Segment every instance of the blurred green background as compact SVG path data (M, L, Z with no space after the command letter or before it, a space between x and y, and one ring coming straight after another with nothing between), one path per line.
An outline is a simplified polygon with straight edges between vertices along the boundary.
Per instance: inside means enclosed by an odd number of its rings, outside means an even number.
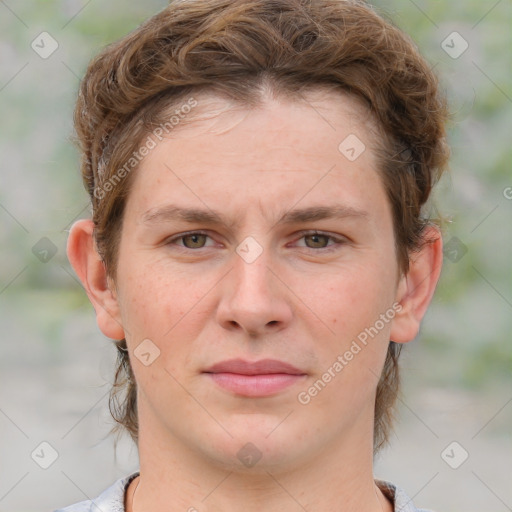
M73 108L79 81L91 57L102 47L125 34L168 3L154 0L142 3L85 1L14 2L0 0L0 230L1 252L0 281L0 319L3 335L0 354L0 511L17 512L50 509L95 496L113 480L137 468L136 453L125 439L114 454L106 399L112 377L113 349L96 328L93 310L64 253L68 228L75 219L89 216L88 200L81 184L77 152L71 143ZM512 472L512 235L512 51L512 3L508 0L451 2L447 1L396 0L371 2L411 36L439 76L449 98L452 117L448 130L452 152L451 168L437 188L436 207L445 220L445 260L441 281L418 338L404 352L403 389L396 432L391 446L378 458L376 474L404 486L417 504L438 510L491 511L512 510L510 479ZM456 470L447 465L440 454L454 440L470 454L468 460ZM42 441L49 441L60 457L45 471L30 456ZM43 59L30 45L44 31L59 44L55 52Z

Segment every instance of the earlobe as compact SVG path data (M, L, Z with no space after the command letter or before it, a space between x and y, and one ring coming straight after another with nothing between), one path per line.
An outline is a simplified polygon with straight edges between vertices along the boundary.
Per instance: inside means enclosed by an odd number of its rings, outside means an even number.
M401 277L397 290L396 301L400 303L402 307L393 320L390 335L390 339L398 343L406 343L413 340L418 334L421 322L431 301L440 276L443 258L442 249L442 237L438 228L434 226L428 226L423 233L424 244L420 250L411 255L409 269L406 275Z
M116 294L109 282L104 264L96 249L93 236L94 225L92 221L83 219L76 222L71 227L68 239L67 248L68 259L83 285L96 313L97 323L104 335L112 339L124 339L125 333L121 321L119 306Z

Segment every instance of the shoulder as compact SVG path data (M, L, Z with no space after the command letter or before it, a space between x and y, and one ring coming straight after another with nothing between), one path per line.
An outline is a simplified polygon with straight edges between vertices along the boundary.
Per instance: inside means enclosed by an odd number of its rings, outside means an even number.
M380 480L376 480L375 482L380 489L393 503L395 512L432 512L425 509L419 509L415 507L412 501L402 489L386 481Z
M125 491L128 484L140 474L137 472L118 480L96 498L79 502L57 510L54 512L95 512L99 509L103 512L125 512L124 503Z

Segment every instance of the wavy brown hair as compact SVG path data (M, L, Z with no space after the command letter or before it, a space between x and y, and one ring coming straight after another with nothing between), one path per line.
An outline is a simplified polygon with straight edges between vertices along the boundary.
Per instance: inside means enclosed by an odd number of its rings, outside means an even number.
M261 103L264 92L269 86L274 94L299 99L306 90L325 88L346 93L362 102L378 127L378 147L373 148L378 160L380 174L392 209L397 260L401 272L407 272L410 254L429 241L423 237L424 228L434 221L425 214L425 207L433 186L446 166L449 152L445 140L446 104L436 77L410 38L363 1L352 0L176 0L125 37L107 47L92 60L81 83L74 117L78 143L82 154L81 168L84 183L92 202L95 242L109 275L115 283L117 254L125 205L133 175L130 169L120 172L154 128L164 123L192 96L204 91L229 98L236 104L251 108ZM117 340L118 360L109 408L118 425L113 430L125 428L136 444L138 440L137 389L125 340ZM392 413L399 387L398 360L401 346L391 340L376 395L374 433L374 452L386 444L392 422Z

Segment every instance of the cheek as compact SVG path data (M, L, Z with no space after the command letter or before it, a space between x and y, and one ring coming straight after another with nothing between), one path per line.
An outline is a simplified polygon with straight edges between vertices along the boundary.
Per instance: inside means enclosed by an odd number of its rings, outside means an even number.
M350 404L354 407L368 398L375 390L387 350L393 310L390 311L394 298L393 275L378 267L378 258L370 264L354 266L349 270L341 270L334 275L326 276L318 281L321 285L307 295L307 304L330 329L330 333L325 338L325 327L319 320L310 324L312 338L322 338L325 342L314 344L321 362L318 369L319 373L315 378L332 384L318 403L335 401L342 408ZM381 315L387 313L385 320L381 320Z
M206 280L198 280L190 279L190 275L186 276L154 263L143 265L133 265L131 269L124 267L124 274L120 273L120 278L124 279L120 295L121 299L121 315L128 332L127 337L132 339L132 345L145 338L153 339L161 349L170 344L178 331L182 335L190 330L201 328L197 318L201 313L204 296L211 286Z
M329 324L334 332L345 339L351 335L373 323L391 306L394 295L393 276L378 268L378 261L367 262L363 265L356 265L349 268L340 268L336 271L309 277L297 276L294 288L298 291L297 295L304 298L304 302L318 318Z
M339 279L325 288L325 294L317 293L310 297L314 303L310 308L320 312L319 317L328 321L332 333L326 337L321 335L326 329L318 322L312 324L311 335L314 339L323 339L322 343L315 342L315 349L320 361L316 374L312 376L308 387L304 390L307 394L311 393L313 407L319 416L328 411L335 416L343 417L349 411L359 411L368 403L374 404L372 400L386 355L388 345L391 315L387 323L379 320L381 314L385 314L392 304L392 293L384 286L376 285L375 274L366 273L358 277Z
M199 283L194 288L189 280L184 279L178 274L165 271L155 265L137 265L123 282L121 306L121 314L126 330L126 338L128 347L132 356L132 366L136 380L140 385L141 392L150 391L155 400L159 400L160 392L165 400L178 400L183 391L170 375L176 375L194 362L194 353L190 351L190 344L186 341L197 339L203 324L199 318L205 312ZM142 351L150 353L151 361L148 366L136 359ZM146 340L150 340L152 344L148 344Z

